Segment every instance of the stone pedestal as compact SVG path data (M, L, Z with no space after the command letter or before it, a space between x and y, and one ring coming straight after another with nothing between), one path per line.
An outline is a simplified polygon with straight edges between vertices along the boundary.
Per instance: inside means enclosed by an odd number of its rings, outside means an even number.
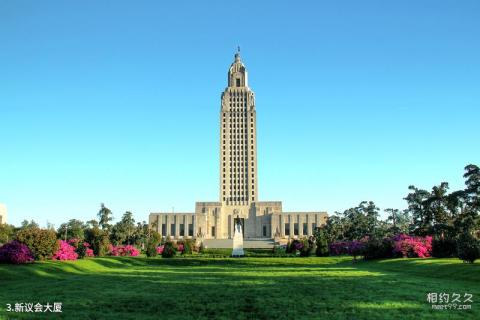
M243 240L242 227L240 223L237 223L235 226L233 241L233 246L232 257L243 257L244 255L243 244Z

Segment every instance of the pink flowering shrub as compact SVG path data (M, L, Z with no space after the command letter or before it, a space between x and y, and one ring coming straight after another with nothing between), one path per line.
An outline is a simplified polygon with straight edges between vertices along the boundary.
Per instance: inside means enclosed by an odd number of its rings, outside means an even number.
M86 248L85 252L85 256L88 257L94 257L94 253L93 249L89 248Z
M329 249L330 255L351 255L355 257L362 254L365 247L365 242L369 240L368 239L364 239L361 241L356 240L350 241L341 241L332 243L329 245Z
M344 255L349 254L348 248L350 247L350 241L337 241L339 242L334 242L329 245L329 249L330 255Z
M393 238L394 242L394 254L399 255L405 258L406 257L412 258L413 257L425 258L431 256L432 248L432 236L420 237L416 237L403 234L399 234Z
M6 263L19 264L30 263L34 261L34 258L28 246L18 241L14 240L0 247L0 263Z
M411 236L405 234L401 234L391 238L385 238L382 240L369 239L367 236L359 241L342 241L331 243L329 246L329 251L330 255L351 255L355 257L363 254L365 259L386 258L394 256L413 258L415 257L424 258L430 257L432 252L432 236L421 237Z
M77 260L78 256L78 255L75 251L75 247L74 247L67 242L63 240L58 240L59 246L59 248L56 253L52 256L52 260Z
M178 244L177 247L177 251L179 252L183 252L184 250L184 245L182 244Z
M78 254L78 258L90 257L94 257L94 252L89 243L80 241L80 239L76 239L74 238L68 240L68 243L75 248L75 252Z
M156 248L157 254L161 255L162 254L164 249L164 245L162 245Z
M121 246L123 245L114 246L110 244L109 249L110 255L115 256L138 256L140 251L133 246L131 245Z

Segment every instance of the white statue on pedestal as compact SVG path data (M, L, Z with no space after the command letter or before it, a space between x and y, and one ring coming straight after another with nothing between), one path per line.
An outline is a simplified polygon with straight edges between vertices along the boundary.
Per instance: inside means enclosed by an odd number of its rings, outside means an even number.
M237 217L234 229L233 246L232 257L240 257L244 256L243 243L243 237L242 226L241 221L238 216Z

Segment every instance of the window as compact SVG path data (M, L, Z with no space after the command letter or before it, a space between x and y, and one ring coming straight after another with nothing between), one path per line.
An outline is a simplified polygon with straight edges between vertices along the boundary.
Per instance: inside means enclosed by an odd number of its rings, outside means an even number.
M267 235L267 227L265 224L263 227L263 236L266 237Z
M236 79L236 86L239 87L240 87L240 79Z
M162 224L162 236L165 236L166 234L166 224Z
M288 236L290 235L290 223L285 223L285 235Z
M298 223L294 223L294 235L299 235L299 227Z
M212 226L211 229L211 236L214 237L215 237L215 226Z
M193 236L193 231L194 233L193 228L193 224L188 224L188 236L194 237Z
M179 233L181 233L178 235L182 236L185 236L185 226L184 224L180 224L180 229Z
M175 224L171 224L171 228L170 233L171 236L176 236L175 231Z
M313 232L316 231L316 223L312 223L312 230Z
M252 201L256 201L254 199L256 198L252 197Z
M308 225L307 223L303 223L303 235L308 235Z

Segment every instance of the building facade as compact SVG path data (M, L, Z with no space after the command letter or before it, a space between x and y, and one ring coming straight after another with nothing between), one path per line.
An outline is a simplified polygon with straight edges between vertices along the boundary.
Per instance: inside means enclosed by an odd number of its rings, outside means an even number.
M162 236L169 236L174 238L193 237L199 237L207 239L232 239L234 230L234 219L239 217L243 226L244 237L248 239L259 238L270 239L276 237L285 238L306 236L311 235L316 228L326 223L327 212L283 212L281 201L259 201L258 186L256 135L256 112L255 95L248 84L248 74L240 56L240 52L237 52L228 72L228 85L221 96L220 121L220 146L219 159L220 165L219 202L197 202L195 206L195 212L187 213L150 213L149 222Z
M7 209L5 205L0 203L0 224L6 224L7 222Z

